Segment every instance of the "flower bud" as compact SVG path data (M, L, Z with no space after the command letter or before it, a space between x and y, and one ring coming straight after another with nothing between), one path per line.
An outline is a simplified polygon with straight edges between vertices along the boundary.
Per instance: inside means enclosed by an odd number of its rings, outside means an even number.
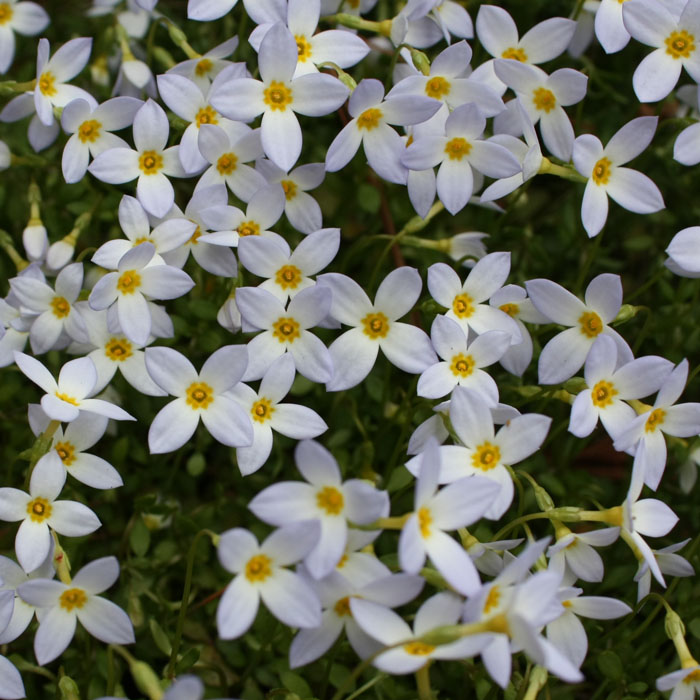
M47 231L41 220L32 218L23 232L23 244L28 258L31 262L42 261L46 255L48 248L48 238Z
M0 170L4 170L10 167L11 161L11 153L8 147L4 141L0 141Z

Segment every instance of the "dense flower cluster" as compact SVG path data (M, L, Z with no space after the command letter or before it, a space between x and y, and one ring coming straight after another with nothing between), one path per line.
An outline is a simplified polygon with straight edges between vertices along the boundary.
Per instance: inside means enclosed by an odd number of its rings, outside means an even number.
M581 223L589 237L600 236L608 216L608 197L635 215L661 211L665 198L649 176L625 166L651 146L659 118L642 115L621 125L605 144L571 117L592 87L586 73L566 66L549 72L546 65L567 51L581 55L593 28L606 53L622 50L632 39L654 48L634 72L633 87L640 101L657 102L673 91L683 69L700 81L700 0L606 0L578 5L573 19L550 17L521 35L506 9L482 4L474 20L453 0L408 0L394 18L369 19L376 2L319 0L188 0L188 19L204 22L235 17L255 53L251 62L235 62L236 38L200 54L192 49L166 2L94 0L90 16L111 18L113 96L99 102L80 80L95 47L91 37L73 38L52 52L47 38L37 40L36 78L24 84L8 81L0 122L30 119L27 139L37 153L62 139L61 171L66 184L89 180L100 192L126 185L117 210L107 213L124 234L81 252L77 240L87 223L49 246L37 184L29 192L31 214L22 236L27 260L20 259L1 306L0 366L19 370L44 393L28 414L36 439L24 488L0 487L0 520L17 524L14 560L0 560L0 641L12 643L33 623L36 662L48 665L71 645L77 622L106 645L134 643L133 617L101 595L120 578L116 556L95 559L71 575L64 539L89 535L101 527L99 509L62 496L68 477L92 489L117 489L128 479L98 453L109 422L136 420L110 383L118 370L138 393L170 399L147 420L149 454L175 453L203 430L234 453L241 480L262 477L247 510L270 529L239 524L211 537L228 578L216 611L215 629L222 640L239 639L253 627L261 604L295 635L287 651L290 668L320 659L343 634L359 659L390 675L416 673L420 698L430 698L428 665L478 658L495 685L509 687L514 655L524 654L533 666L529 688L541 689L548 673L570 683L580 682L589 643L580 617L606 620L631 614L630 605L611 597L585 594L577 584L604 580L600 548L621 539L636 565L639 599L657 582L694 573L675 543L655 551L645 538L665 537L679 520L667 503L642 493L660 486L672 442L700 434L700 403L681 402L691 363L638 352L615 327L629 315L620 274L587 275L583 298L548 278L521 280L509 251L487 252L480 233L422 245L442 255L423 270L401 262L369 290L333 263L345 245L343 221L326 221L313 192L359 156L373 179L404 186L418 217L395 240L419 230L443 209L451 214L521 194L540 173L584 183ZM381 356L400 371L408 393L429 401L433 414L399 445L415 497L408 513L397 513L392 490L370 472L344 473L326 436L332 417L319 414L294 387L321 385L331 396L369 381ZM536 350L537 386L521 386L570 405L568 432L585 439L600 423L618 452L629 455L626 499L591 510L572 502L559 507L521 464L539 452L551 432L552 416L502 402L495 366L516 382L532 367ZM206 279L230 281L217 321L231 336L196 368L185 346L169 347L177 321L173 307ZM50 18L35 2L0 2L0 72L12 66L15 35L41 35ZM657 681L678 700L700 689L700 668L678 630L667 624L683 667ZM680 276L700 277L700 227L690 226L669 239L667 267ZM529 518L508 515L521 484L533 486L539 517L552 525L549 538L501 539ZM184 675L164 692L131 656L131 673L150 698L203 698L201 680ZM188 59L154 76L152 37L161 23ZM293 441L297 480L279 480L269 466L278 434ZM693 123L677 136L675 159L689 167L700 162L699 126ZM0 698L24 698L22 678L10 661L0 656ZM382 51L395 59L389 87L371 75ZM312 120L325 120L336 135L318 144ZM472 533L483 523L503 534L479 539ZM57 378L46 366L55 367L53 351L65 352ZM492 58L472 66L476 46ZM322 152L321 162L305 162L308 153ZM92 79L99 86L100 66L91 64ZM374 555L379 540L391 556Z

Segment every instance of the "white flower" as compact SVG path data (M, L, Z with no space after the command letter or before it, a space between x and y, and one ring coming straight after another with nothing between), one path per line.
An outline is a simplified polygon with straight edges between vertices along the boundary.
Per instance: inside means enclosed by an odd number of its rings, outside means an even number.
M184 215L175 204L161 226L165 226L169 222L192 226L191 235L180 240L177 246L164 253L163 258L167 264L183 269L191 251L193 259L205 270L220 277L233 277L237 275L238 269L236 258L233 251L209 240L208 236L231 238L236 234L231 229L235 227L242 213L237 208L228 206L228 197L226 187L222 184L196 190L187 204ZM212 230L217 232L214 234L207 233Z
M510 271L510 252L496 252L485 256L475 264L463 284L456 272L449 266L443 263L436 263L428 268L428 288L433 299L447 309L445 316L457 322L466 334L471 330L478 335L490 330L498 330L511 334L513 345L522 341L519 325L507 313L484 303L502 287Z
M571 378L584 363L595 340L602 334L609 336L616 342L620 364L633 360L632 351L623 338L610 325L617 315L622 305L622 288L620 276L606 273L596 276L585 289L585 303L561 286L547 279L529 280L525 284L528 294L536 309L553 323L570 327L550 340L540 354L538 368L539 382L543 384L556 384Z
M73 340L84 343L88 341L87 328L81 314L75 305L82 288L83 278L83 263L74 263L64 268L57 276L54 290L45 283L27 276L14 277L9 283L22 306L36 315L30 330L30 341L33 353L38 354L46 352L56 345L63 332L67 333Z
M148 437L151 454L168 452L178 449L190 439L196 429L200 418L214 438L226 445L234 447L250 445L254 436L250 419L233 399L226 393L240 381L247 365L247 350L245 345L222 347L209 357L198 374L188 359L174 349L165 347L148 348L145 353L146 368L154 381L164 390L177 398L160 410L151 424Z
M421 638L436 628L454 625L458 622L462 606L462 599L453 593L443 592L435 595L425 601L416 613L412 630L400 616L385 606L379 603L354 597L350 599L350 609L357 623L364 632L373 637L384 646L396 647L380 654L372 661L375 666L385 672L393 674L403 674L415 672L434 659L464 659L475 655L479 650L479 644L473 638L467 637L447 644L435 645L424 642Z
M165 264L158 264L154 261L155 247L152 243L145 242L127 251L118 261L117 271L109 272L95 284L88 300L91 307L95 310L107 309L118 317L118 324L123 330L128 339L142 346L146 345L152 329L153 321L147 299L172 299L187 293L194 285L192 279L183 271Z
M241 264L252 273L266 279L258 287L268 291L284 303L304 289L312 286L316 283L309 277L317 274L331 262L337 253L340 243L340 230L336 228L318 230L303 239L294 252L290 252L285 241L278 242L261 237L247 237L241 240L238 248Z
M11 610L11 617L0 636L0 643L7 644L18 638L25 630L33 618L36 611L35 607L27 603L17 594L16 590L19 586L27 581L35 578L44 579L50 579L54 576L53 559L54 550L52 541L47 559L37 568L28 575L15 561L0 555L0 577L2 583L0 590L12 592L14 599L14 605ZM2 692L2 686L0 683L0 697L5 697ZM6 610L3 608L3 616Z
M106 644L129 644L134 642L133 626L125 612L116 605L98 595L114 584L119 575L119 565L116 557L106 557L91 562L77 572L70 584L44 579L29 580L18 588L19 595L29 604L45 609L34 640L34 648L38 663L42 666L60 656L73 639L77 619L90 634Z
M49 463L46 469L52 469L57 473L69 474L79 481L93 488L108 489L119 487L123 482L115 468L102 458L85 452L95 444L104 435L108 421L107 417L82 411L78 418L67 426L65 431L59 426L54 433L49 451L38 460L37 465ZM32 431L38 436L47 428L49 420L39 405L29 404L29 418Z
M368 375L374 365L380 348L392 364L407 372L418 374L437 361L429 339L425 332L415 326L396 321L412 309L420 294L422 282L416 269L404 266L390 272L380 284L373 304L364 291L355 281L344 275L336 273L327 273L318 277L318 283L332 291L331 315L342 323L353 327L334 341L329 349L333 365L333 376L327 384L327 390L340 391L357 385Z
M671 695L672 700L693 700L696 694L700 694L700 665L696 663L667 674L658 678L656 682L656 688L660 691L674 690Z
M172 185L166 176L179 177L185 176L178 154L178 146L166 148L169 132L169 124L164 110L155 102L149 99L137 112L133 121L133 136L136 150L128 148L111 148L97 156L87 169L98 179L109 184L121 184L138 178L137 187L137 196L144 208L152 215L163 218L174 204L174 191Z
M421 374L417 387L417 395L429 398L440 398L450 393L457 385L471 388L480 393L489 404L495 405L498 401L498 388L494 380L481 369L498 361L511 345L511 335L500 331L488 331L469 343L461 327L452 319L442 316L436 316L431 329L431 338L434 348L443 361L431 366Z
M243 320L248 324L248 330L264 330L248 343L249 363L243 381L255 380L262 377L276 358L288 352L293 356L297 372L315 382L329 382L333 374L333 363L329 351L320 339L308 330L323 321L328 315L331 305L331 291L327 287L317 285L300 291L290 302L286 309L277 297L264 289L249 287L237 289L236 301Z
M526 579L529 570L542 553L548 543L546 539L529 544L519 556L511 561L493 581L484 585L479 593L469 598L465 606L463 620L468 623L485 623L493 629L481 637L481 658L490 676L503 688L507 687L511 673L511 656L514 649L522 650L531 659L566 681L575 682L582 680L583 676L578 670L557 647L539 634L539 629L563 613L563 608L556 598L560 582L559 575L549 571L540 571Z
M684 229L675 234L666 250L671 259L665 263L667 267L677 274L683 274L684 276L695 277L700 275L700 227L695 226Z
M553 17L535 25L520 38L517 27L511 16L505 9L492 5L481 5L476 20L476 29L479 40L488 53L495 58L512 59L531 65L539 64L552 60L565 51L575 31L576 23L571 20L560 17ZM493 61L488 61L479 68L479 73L491 84L500 85L500 92L504 91L505 87L493 74Z
M202 174L197 183L196 190L224 183L242 201L249 202L256 192L265 186L266 180L261 174L246 164L262 156L263 152L260 137L260 129L253 130L245 124L223 119L218 125L202 124L199 130L198 141L199 150L204 158L211 166Z
M547 554L550 559L549 569L562 575L563 580L573 582L577 579L592 582L603 581L604 567L602 559L593 547L607 546L613 543L619 536L620 528L616 527L605 528L588 532L576 533L571 531L562 524L557 531L557 541L547 549Z
M612 338L602 335L594 341L585 363L584 375L588 388L578 394L572 405L569 427L569 431L578 437L585 437L593 431L599 418L609 435L615 440L629 427L636 415L634 409L624 401L632 399L640 399L658 391L669 375L673 366L668 360L657 356L646 356L626 362L620 360L616 344Z
M315 73L294 78L298 57L297 44L289 30L280 22L270 28L261 43L258 62L262 81L249 78L242 78L230 81L218 87L211 99L212 105L227 118L242 121L249 121L262 113L261 140L265 154L282 169L289 170L297 160L301 152L302 134L295 112L308 116L317 117L333 112L345 102L349 91L339 80L327 74Z
M136 113L143 103L132 97L116 97L93 108L88 102L80 98L72 100L64 109L61 116L61 124L65 132L71 134L64 148L62 159L62 172L67 183L74 183L80 181L87 170L90 156L94 157L111 148L129 148L128 143L110 132L123 129L132 124Z
M418 134L412 144L406 148L401 160L408 169L421 171L439 165L436 182L438 196L450 213L455 214L465 206L472 195L474 187L474 170L490 177L499 178L511 177L522 169L517 159L505 147L480 138L486 126L486 118L474 103L457 106L446 119L444 134Z
M272 614L289 627L302 628L316 628L321 622L321 609L319 599L310 585L297 574L284 568L303 559L315 545L319 536L319 526L317 521L304 521L291 524L276 530L260 545L254 535L240 527L222 533L218 547L218 555L223 568L236 575L223 593L217 611L217 625L221 639L234 639L245 633L254 621L261 598Z
M100 525L100 521L90 508L80 503L73 501L56 500L64 486L66 477L66 470L62 468L56 469L56 465L50 461L45 460L41 464L37 463L33 470L29 486L29 494L14 488L6 487L0 489L0 518L12 522L22 520L15 539L15 551L20 564L26 572L32 572L46 560L51 546L50 528L60 534L72 537L86 535L96 530Z
M513 418L496 433L494 429L494 420L489 406L481 395L465 387L455 387L450 404L450 417L454 430L464 446L441 446L440 451L441 470L439 477L439 483L450 483L464 477L477 475L494 481L501 486L499 495L490 502L484 513L486 518L499 519L511 503L514 489L512 479L506 467L524 460L538 450L547 435L552 419L538 414L529 414ZM417 461L415 457L405 465L412 473L417 474Z
M352 119L333 140L326 154L326 171L333 172L340 170L351 160L362 143L370 167L385 180L400 184L406 184L406 169L401 163L401 156L405 149L402 139L388 124L405 126L424 122L436 113L441 106L440 102L426 96L400 95L384 99L384 89L380 81L373 79L363 79L349 98L348 111Z
M25 691L19 671L16 668L10 661L3 656L0 656L0 695L7 700L17 700L26 697Z
M223 70L233 64L229 61L223 60L234 52L238 46L239 38L235 36L206 52L198 58L194 58L183 61L172 67L167 72L185 76L197 84L203 91L207 89L214 78Z
M532 358L533 348L531 337L523 322L545 324L548 319L535 308L531 300L527 298L527 292L517 285L506 285L494 293L491 297L489 303L507 314L516 321L522 337L522 341L509 347L499 361L506 370L517 376L521 376L529 365Z
M286 11L282 10L283 20L294 37L297 45L298 57L295 73L295 77L318 71L318 66L326 62L332 62L344 69L359 63L369 52L370 48L363 39L350 32L339 30L327 30L315 34L321 12L321 0L289 0ZM263 38L274 24L267 22L259 24L251 33L248 40L253 47L258 50Z
M573 161L576 168L583 176L589 178L585 188L581 211L583 225L590 237L597 235L605 224L608 211L608 195L624 208L635 213L652 213L665 208L663 197L655 184L644 174L632 169L619 167L643 152L651 142L657 125L658 117L640 117L629 122L615 133L604 149L598 138L590 134L581 135L575 140L573 148Z
M273 430L293 439L306 439L318 436L327 429L327 425L316 412L305 406L285 403L280 403L290 390L295 376L295 365L292 356L286 353L275 360L264 374L259 388L257 392L243 383L238 383L228 393L243 409L252 420L253 433L252 444L246 447L237 447L236 458L240 471L244 476L255 472L265 463L271 451L273 442Z
M281 526L300 521L318 520L320 527L320 538L304 559L305 565L314 578L319 579L329 574L336 566L342 557L346 546L348 521L364 526L378 519L386 508L388 496L364 480L352 479L342 482L339 468L331 453L315 441L305 440L298 445L295 451L295 462L302 475L309 483L283 481L268 487L256 495L249 504L250 510L260 519L272 525Z
M430 441L418 459L419 464L414 499L414 511L403 526L399 542L399 563L406 573L417 574L425 564L426 555L452 588L464 595L470 595L477 591L481 584L477 571L472 560L463 547L445 532L471 525L484 515L491 507L500 490L499 486L491 480L478 476L465 476L438 490L441 473L440 451L436 441Z
M602 0L598 5L595 15L594 26L595 34L603 48L608 54L615 53L621 50L629 43L630 35L625 26L623 19L623 4L616 0Z
M657 49L644 58L635 71L633 77L633 87L640 102L654 102L665 98L675 86L684 67L694 80L700 80L700 52L697 47L700 42L699 0L688 0L679 17L674 15L670 8L653 0L634 0L622 7L623 21L626 29L632 37L645 44Z
M635 450L633 478L639 478L653 490L657 488L663 474L666 462L667 452L664 434L680 437L692 437L700 434L700 403L686 403L674 405L685 387L688 375L688 360L683 360L667 377L660 388L653 406L633 420L627 429L620 434L615 443L615 449L625 451L631 448Z
M49 60L49 41L43 38L39 40L37 55L37 69L36 86L33 93L34 105L38 117L44 125L49 126L54 123L53 107L64 107L71 101L77 98L85 99L93 108L97 106L95 99L83 89L67 84L67 82L80 73L87 63L92 48L92 38L79 38L68 41Z
M485 117L496 116L504 107L503 101L494 89L466 74L472 55L471 47L464 41L460 41L445 49L432 60L428 74L424 75L407 62L404 71L412 71L391 89L388 97L403 95L416 95L427 96L440 101L451 109L467 103L475 103ZM409 56L405 56L407 61L411 60Z
M687 539L683 541L657 550L651 549L653 557L657 564L660 571L667 574L678 577L687 577L692 576L696 573L693 567L684 557L675 553L686 545L691 540ZM649 594L651 581L651 572L648 559L642 559L639 563L638 570L634 578L638 584L638 590L637 601L640 601Z
M299 166L288 173L278 167L271 161L261 158L256 164L256 169L263 174L269 184L279 183L283 189L285 196L285 204L284 211L289 221L295 229L305 234L309 234L320 229L322 225L322 215L320 207L316 201L307 191L316 188L322 183L325 176L325 166L321 163L310 163Z
M312 581L318 592L323 611L321 624L318 628L300 630L292 642L289 652L290 667L294 668L310 663L326 653L343 631L354 651L363 659L380 649L380 645L362 630L354 618L350 606L350 599L357 598L394 608L407 603L418 595L424 584L422 577L403 574L392 574L373 557L374 564L365 566L361 582L351 580L338 571L333 572L319 581Z
M595 619L614 619L623 616L633 611L629 606L621 601L609 597L593 596L581 596L582 589L565 587L558 590L557 599L566 608L561 615L547 624L546 629L547 639L577 667L581 666L588 650L588 643L585 629L577 616Z
M91 359L85 357L72 360L64 364L60 371L57 382L43 364L34 358L19 352L14 352L15 361L22 372L47 393L41 398L41 406L45 413L53 420L68 422L75 420L82 411L94 413L116 420L135 420L132 416L117 406L106 401L87 397L94 393L97 377L95 366Z
M498 59L493 66L497 76L515 92L533 124L539 122L543 141L548 150L562 160L568 161L571 157L574 139L573 127L563 107L572 105L581 101L586 94L587 76L570 68L563 68L556 71L549 76L540 68L511 59ZM499 122L497 117L495 130L502 131L498 126Z
M6 0L0 7L0 73L6 73L13 61L15 50L15 40L14 33L32 36L40 33L49 25L50 17L38 3L13 0Z

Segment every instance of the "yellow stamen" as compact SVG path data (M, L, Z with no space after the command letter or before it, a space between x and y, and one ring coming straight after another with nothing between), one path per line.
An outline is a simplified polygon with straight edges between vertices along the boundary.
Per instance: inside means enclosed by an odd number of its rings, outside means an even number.
M330 486L326 486L316 493L316 498L318 507L329 515L337 515L342 512L344 505L344 498L342 493L337 488Z
M213 389L206 382L195 382L190 385L186 391L186 403L194 410L203 409L207 409L214 400Z
M264 102L274 111L285 111L288 105L293 102L292 90L283 83L278 81L271 81L270 85L264 91Z
M280 343L291 342L300 337L300 325L294 318L288 317L280 317L273 325L273 336L277 338Z
M245 569L245 577L251 582L261 582L268 578L272 574L271 569L272 560L267 556L263 554L259 554L252 557L247 563Z
M378 126L384 114L378 108L369 108L360 114L356 121L358 129L372 130Z
M383 338L387 336L390 326L388 319L382 312L378 312L374 313L370 313L362 319L363 332L372 339Z
M100 136L101 123L98 121L93 119L85 121L81 124L77 132L79 140L83 143L89 142L90 143L94 143Z

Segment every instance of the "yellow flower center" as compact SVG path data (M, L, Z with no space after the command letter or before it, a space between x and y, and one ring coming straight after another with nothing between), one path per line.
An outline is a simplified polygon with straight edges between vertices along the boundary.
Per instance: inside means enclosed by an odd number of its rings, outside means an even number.
M363 320L362 318L363 332L372 339L383 338L387 336L390 326L388 319L382 312L368 314Z
M511 59L523 62L527 62L527 55L523 49L514 47L510 47L503 51L501 57L505 59Z
M408 654L416 656L426 656L432 653L435 648L435 646L427 644L423 642L419 641L414 641L404 645L404 649Z
M251 411L251 415L256 422L263 423L270 418L275 409L271 404L270 400L263 397L253 404Z
M51 516L52 510L52 506L45 498L37 497L28 503L26 509L31 521L39 523L42 522Z
M194 410L203 409L207 409L214 400L213 390L206 382L195 382L190 385L186 391L186 403Z
M475 363L471 355L458 354L454 356L450 364L450 369L454 375L464 378L472 374L475 366Z
M477 447L475 452L472 456L472 465L477 468L483 471L488 471L494 468L499 464L501 456L499 447L488 442L486 442Z
M475 309L472 298L467 293L463 293L456 296L453 301L453 311L456 316L460 318L468 318L473 314Z
M666 53L670 55L675 59L684 58L688 58L696 49L694 36L685 30L673 31L664 41L666 48Z
M291 342L300 337L300 325L294 318L288 317L281 317L273 325L273 336L277 338L280 343Z
M556 99L554 95L550 90L543 87L533 90L533 103L538 110L548 113L554 109L556 105Z
M383 116L382 110L375 108L369 108L360 114L360 115L357 119L357 125L358 129L372 130L378 126Z
M580 332L590 338L595 338L603 331L603 323L599 316L596 312L590 311L582 314L578 320Z
M222 155L217 161L216 168L221 175L229 175L236 169L238 160L237 156L233 153L229 152Z
M245 569L245 577L251 582L262 582L272 574L271 569L272 560L267 556L263 554L259 554L252 557L247 563Z
M64 318L70 314L70 304L64 297L56 296L51 300L50 304L53 314L58 318Z
M215 125L219 123L218 114L211 106L207 105L199 110L196 115L195 120L198 129L203 124L210 124Z
M424 506L419 509L417 513L418 524L421 535L425 538L429 537L431 533L431 526L433 519L430 509Z
M351 617L352 615L350 607L350 597L346 595L346 597L339 599L334 606L334 610L339 617L349 616Z
M204 77L213 68L213 63L210 59L206 58L201 58L196 65L195 72L198 77Z
M78 138L83 143L89 142L90 143L94 143L100 136L101 123L99 121L92 119L94 120L87 120L81 124L78 130Z
M55 86L55 76L49 71L45 71L40 77L38 83L40 91L44 96L51 97L55 96L57 94L57 90Z
M295 265L285 265L276 272L275 279L276 283L284 289L290 288L295 289L299 284L302 278L302 272Z
M654 409L650 414L645 424L645 432L652 432L656 430L664 421L666 413L663 409Z
M74 446L69 442L60 442L55 445L55 449L59 457L65 466L69 466L76 460Z
M519 305L514 303L506 303L499 306L499 309L508 315L512 317L516 317L519 312Z
M501 598L501 593L500 589L498 585L494 585L490 590L485 601L483 611L484 614L488 614L495 608L499 605Z
M461 161L465 156L468 156L472 148L471 144L462 137L456 137L448 141L444 150L451 160L457 160Z
M60 608L61 607L70 612L75 608L81 609L87 601L87 596L83 589L76 588L66 590L62 593L59 599Z
M260 235L260 226L254 221L249 221L241 223L237 230L240 237L244 237L254 235Z
M689 684L693 683L700 682L700 669L695 669L684 678L683 681L685 684Z
M131 342L121 336L120 338L112 337L105 345L105 354L110 360L121 363L133 355Z
M129 270L122 273L117 282L117 290L123 294L132 294L141 286L141 276L134 270Z
M198 245L198 240L202 234L202 232L201 228L198 224L190 239L186 242L192 245Z
M613 403L613 397L618 394L618 392L610 381L600 380L594 387L591 392L591 396L593 404L601 408L605 408Z
M9 3L0 3L0 25L4 25L10 21L13 15L13 10Z
M68 403L75 406L80 406L79 402L74 398L64 393L55 392L55 396L59 399Z
M302 35L295 35L295 39L297 47L298 55L298 62L304 63L310 58L312 53L311 46L307 39Z
M280 184L281 184L287 201L291 201L296 196L297 192L297 184L290 180L282 180Z
M611 173L611 162L606 156L597 161L592 171L591 177L596 185L603 185L608 184Z
M281 82L277 81L271 81L270 85L264 91L264 102L274 111L285 111L288 105L292 103L293 99L291 89Z
M330 486L324 486L321 490L317 492L316 497L318 507L329 515L337 515L342 512L344 505L344 498L342 493L337 488Z
M444 77L436 76L427 81L425 88L426 95L435 99L441 99L443 95L449 94L451 89L451 84Z
M139 169L146 175L153 175L158 173L163 167L163 160L162 155L152 150L148 151L144 151L139 158Z

